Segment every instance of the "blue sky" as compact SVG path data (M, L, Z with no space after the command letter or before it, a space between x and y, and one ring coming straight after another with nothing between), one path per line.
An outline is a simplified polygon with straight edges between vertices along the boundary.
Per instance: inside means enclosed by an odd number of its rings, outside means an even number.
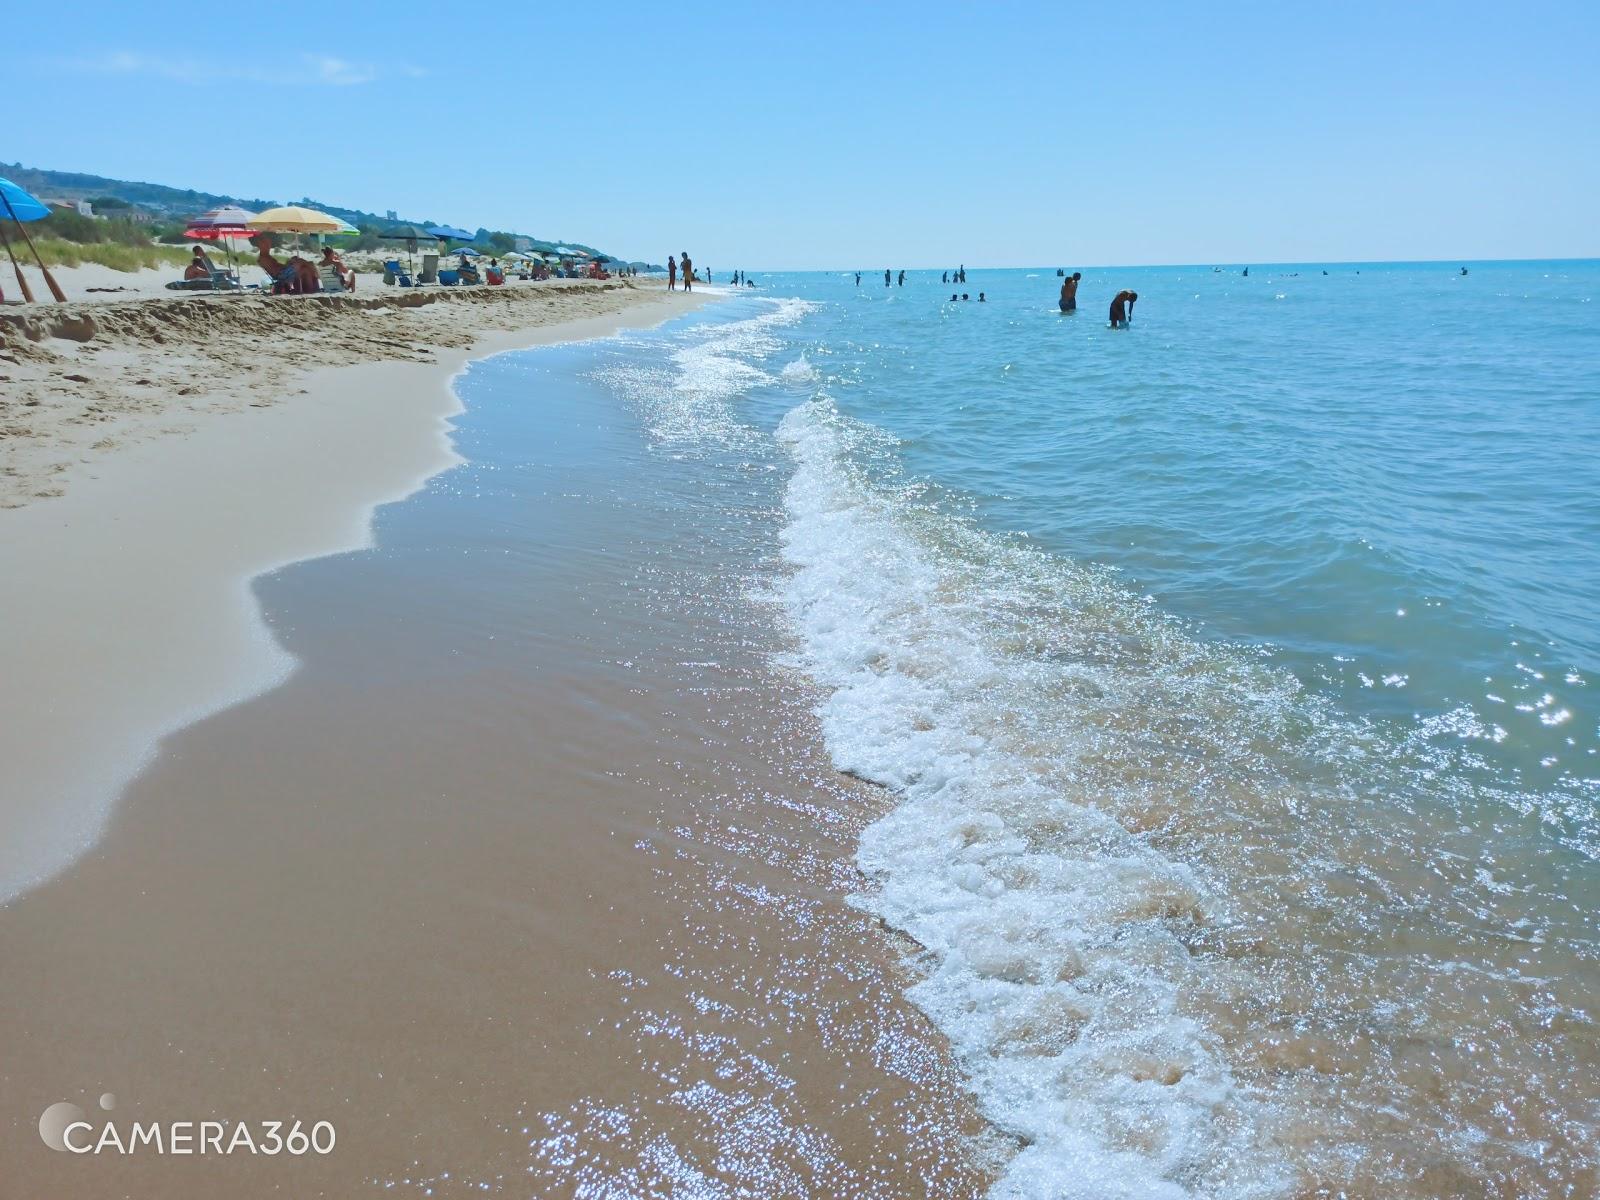
M241 22L222 7L214 30L194 20L207 6L89 2L17 6L7 16L12 117L0 139L0 159L272 199L310 196L365 209L582 241L653 261L685 247L711 268L942 266L1600 256L1600 3L1479 3L797 4L275 4Z

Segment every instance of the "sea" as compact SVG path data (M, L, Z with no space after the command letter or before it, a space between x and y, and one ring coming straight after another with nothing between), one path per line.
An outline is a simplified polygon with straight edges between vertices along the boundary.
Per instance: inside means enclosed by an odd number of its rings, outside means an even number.
M749 580L753 607L789 632L788 663L818 689L818 725L835 768L884 789L887 810L860 838L855 903L907 938L911 998L942 1035L986 1119L1015 1142L991 1193L1005 1197L1588 1196L1599 1194L1600 1050L1594 1005L1600 985L1600 262L1556 261L978 269L954 285L935 272L764 273L698 318L605 344L584 369L632 412L660 456L770 476L774 503L745 533L769 549L772 571ZM1123 288L1139 294L1128 329L1109 327L1109 299ZM1059 312L1060 271L1082 271L1077 312Z

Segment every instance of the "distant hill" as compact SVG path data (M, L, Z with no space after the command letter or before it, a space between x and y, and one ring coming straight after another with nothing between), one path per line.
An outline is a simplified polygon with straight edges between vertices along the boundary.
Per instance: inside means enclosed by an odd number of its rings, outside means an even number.
M302 204L337 216L354 225L387 228L399 222L424 227L456 222L400 216L393 222L383 215L337 205L309 197L282 199L243 197L176 188L153 183L122 180L90 174L33 168L21 165L0 163L0 174L43 199L86 200L98 197L114 197L168 219L185 220L209 209L230 203L254 211L286 204ZM529 236L536 249L550 249L560 245L599 255L599 248L573 241L553 241L505 230L515 236ZM477 229L479 239L485 239L491 230Z

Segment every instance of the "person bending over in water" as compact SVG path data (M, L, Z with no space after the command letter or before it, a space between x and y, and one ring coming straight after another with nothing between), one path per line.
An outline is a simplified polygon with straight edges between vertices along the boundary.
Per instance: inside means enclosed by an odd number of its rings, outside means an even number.
M1063 282L1060 293L1059 303L1060 311L1065 312L1074 312L1076 308L1076 298L1079 281L1081 280L1081 272L1075 272Z
M1111 327L1125 329L1129 327L1133 306L1137 299L1137 292L1124 290L1118 293L1110 304L1110 319Z

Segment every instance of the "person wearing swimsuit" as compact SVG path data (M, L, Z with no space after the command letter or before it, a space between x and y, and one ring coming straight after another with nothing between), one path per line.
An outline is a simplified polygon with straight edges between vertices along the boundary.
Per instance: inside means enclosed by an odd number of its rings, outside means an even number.
M1061 289L1059 303L1060 311L1064 313L1076 311L1076 296L1081 273L1077 272L1064 280Z
M1137 299L1137 292L1125 290L1119 292L1112 301L1110 308L1110 322L1112 328L1127 329L1129 325L1133 306Z

